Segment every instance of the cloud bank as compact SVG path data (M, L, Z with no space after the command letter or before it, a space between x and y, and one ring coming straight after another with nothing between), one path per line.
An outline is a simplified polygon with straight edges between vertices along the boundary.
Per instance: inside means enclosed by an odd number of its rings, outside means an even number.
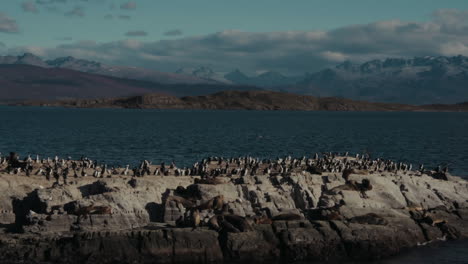
M146 67L166 71L173 71L180 67L194 67L202 65L210 65L217 70L228 71L237 68L247 71L272 70L288 73L301 73L315 71L348 60L359 62L374 59L381 59L389 57L407 57L433 55L468 55L468 12L448 9L435 11L430 22L409 22L397 20L375 22L367 24L347 26L328 31L291 31L256 33L228 30L206 35L185 37L176 39L147 42L132 40L126 40L103 43L97 43L93 41L78 42L58 46L54 48L23 47L10 50L18 52L38 50L47 57L68 56L98 60L109 63Z
M171 30L164 33L165 36L169 36L171 37L175 36L179 36L183 35L183 32L179 29L174 29L176 30Z

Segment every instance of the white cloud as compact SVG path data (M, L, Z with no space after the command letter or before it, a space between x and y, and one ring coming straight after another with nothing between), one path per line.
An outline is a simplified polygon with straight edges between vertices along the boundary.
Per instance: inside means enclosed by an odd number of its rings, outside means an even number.
M182 30L178 29L173 29L175 30L170 30L163 33L165 34L163 35L172 37L175 36L179 36L183 35L183 34Z
M1 12L0 13L0 32L7 33L17 33L19 32L19 28L15 20L9 17L5 14Z
M339 52L327 51L323 51L325 52L321 52L322 57L326 60L330 61L341 62L347 60L347 56Z
M373 59L381 59L389 57L401 57L449 55L468 55L468 11L441 10L434 12L431 22L407 22L398 20L382 21L367 24L347 26L328 31L292 31L257 33L227 30L211 34L150 42L141 42L117 41L105 43L87 43L79 42L46 49L46 56L52 57L69 55L89 59L100 59L107 63L147 67L167 71L173 71L181 67L196 67L200 65L210 65L218 71L229 71L237 67L251 73L260 70L272 70L287 73L300 73L318 70L345 60L360 62ZM21 48L13 49L19 52Z
M440 52L442 55L451 56L455 56L461 54L468 54L468 43L456 42L449 42L441 45Z
M132 37L143 37L148 35L149 34L145 31L141 30L136 30L132 31L128 31L125 35L125 36Z

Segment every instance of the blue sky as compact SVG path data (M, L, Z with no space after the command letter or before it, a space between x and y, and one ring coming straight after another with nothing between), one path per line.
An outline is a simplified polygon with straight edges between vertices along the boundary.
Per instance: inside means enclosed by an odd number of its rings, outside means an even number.
M468 9L468 0L450 0L446 1L436 0L396 0L388 1L366 0L317 0L295 0L291 1L277 0L238 0L234 1L212 0L173 0L169 1L149 0L136 0L136 10L122 10L119 6L127 1L71 0L64 4L58 3L54 5L58 10L51 12L45 10L44 5L36 4L40 13L24 12L21 7L22 0L2 0L0 11L16 20L21 30L19 34L0 35L1 41L8 45L32 45L51 46L65 42L69 39L78 40L93 40L101 42L123 39L127 31L142 30L149 34L144 39L152 40L165 39L164 32L177 29L181 30L185 36L207 34L228 29L234 29L251 32L264 32L294 30L326 30L352 24L363 24L375 21L397 19L408 21L427 21L434 10L444 8ZM63 13L71 10L77 6L81 6L86 14L82 17L66 17ZM104 19L107 14L132 16L130 20L115 19ZM112 3L117 7L113 10L110 8Z
M2 0L0 6L0 34L0 49L3 45L3 53L11 52L35 51L45 56L63 55L55 48L61 45L73 45L72 53L86 57L92 57L92 52L76 51L78 45L82 49L86 41L94 42L93 49L119 45L146 48L145 54L141 53L138 59L131 61L127 58L107 56L100 60L157 68L161 60L161 54L167 57L161 46L188 48L182 45L197 38L197 45L201 45L209 40L211 47L223 49L222 45L214 46L213 39L225 38L226 34L219 36L221 32L242 32L246 34L231 33L227 34L230 40L238 35L237 42L256 40L261 37L271 40L272 36L263 34L271 32L333 32L359 25L367 25L379 22L397 21L419 25L426 23L438 23L434 13L440 10L451 10L450 16L464 17L468 6L468 0L393 0L389 1L367 0L293 0L289 1L271 0L239 0L233 1L211 0L173 0L169 1L149 0L120 1L114 0ZM166 70L173 70L177 63L191 65L210 64L212 62L194 58L201 55L193 56L185 62L180 58L174 59L175 53L170 53L172 66ZM464 51L465 39L443 44L434 55L446 54L440 50ZM319 51L332 59L331 63L352 57L340 49ZM368 53L364 58L392 55L391 52L383 51ZM15 22L16 30L2 30L2 23ZM252 62L248 68L252 70L264 70L265 66ZM313 65L305 63L303 69L326 66L325 61ZM149 60L145 63L140 59L146 56L159 63L150 64ZM302 41L294 36L293 45ZM244 67L243 62L231 67ZM283 34L282 37L290 38L290 34ZM448 15L444 14L444 21L448 21ZM288 67L283 63L278 69ZM248 33L258 33L259 35L248 35ZM127 9L120 6L129 4ZM274 35L275 42L280 37ZM229 68L227 64L220 68ZM412 55L404 53L400 56ZM164 34L170 31L174 34ZM452 14L458 12L463 14Z

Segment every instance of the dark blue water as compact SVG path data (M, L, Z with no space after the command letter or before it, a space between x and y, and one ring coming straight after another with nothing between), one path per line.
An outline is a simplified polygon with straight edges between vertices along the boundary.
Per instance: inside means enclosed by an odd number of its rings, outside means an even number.
M468 113L418 113L336 112L242 111L184 111L44 108L28 107L0 107L0 149L3 153L15 151L23 155L31 154L68 156L78 158L83 155L113 164L136 163L144 158L156 162L175 160L180 165L188 165L207 156L228 156L248 155L269 158L286 155L299 156L331 151L337 152L368 153L374 157L381 157L411 162L415 164L424 163L426 167L449 164L453 174L468 176ZM379 263L468 263L468 241L430 245Z
M57 155L78 158L83 155L113 164L134 163L146 158L155 162L175 160L180 165L188 165L209 155L226 156L250 155L269 158L286 155L301 156L325 151L370 153L374 157L382 157L411 162L415 165L422 163L432 166L448 163L454 174L468 175L468 113L402 113L354 112L226 111L172 111L148 110L39 108L35 107L0 107L0 151L4 153L11 151L17 151L24 156L30 153L51 156Z
M374 262L371 264L399 264L403 263L414 264L464 264L468 263L468 241L453 241L443 242L431 244L421 247L417 249L411 250L396 257L390 259L379 261Z

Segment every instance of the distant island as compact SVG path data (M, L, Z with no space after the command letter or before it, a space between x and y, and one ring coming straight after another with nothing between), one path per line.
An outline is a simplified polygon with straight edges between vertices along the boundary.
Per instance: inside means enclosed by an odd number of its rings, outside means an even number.
M367 102L335 97L318 97L281 92L267 91L223 91L208 95L178 97L165 94L154 93L135 96L114 98L80 99L54 100L50 101L32 100L12 103L9 105L32 106L65 107L86 108L125 108L148 109L202 109L225 110L286 110L309 111L433 111L464 112L468 111L468 102L452 104L411 105L403 104Z

